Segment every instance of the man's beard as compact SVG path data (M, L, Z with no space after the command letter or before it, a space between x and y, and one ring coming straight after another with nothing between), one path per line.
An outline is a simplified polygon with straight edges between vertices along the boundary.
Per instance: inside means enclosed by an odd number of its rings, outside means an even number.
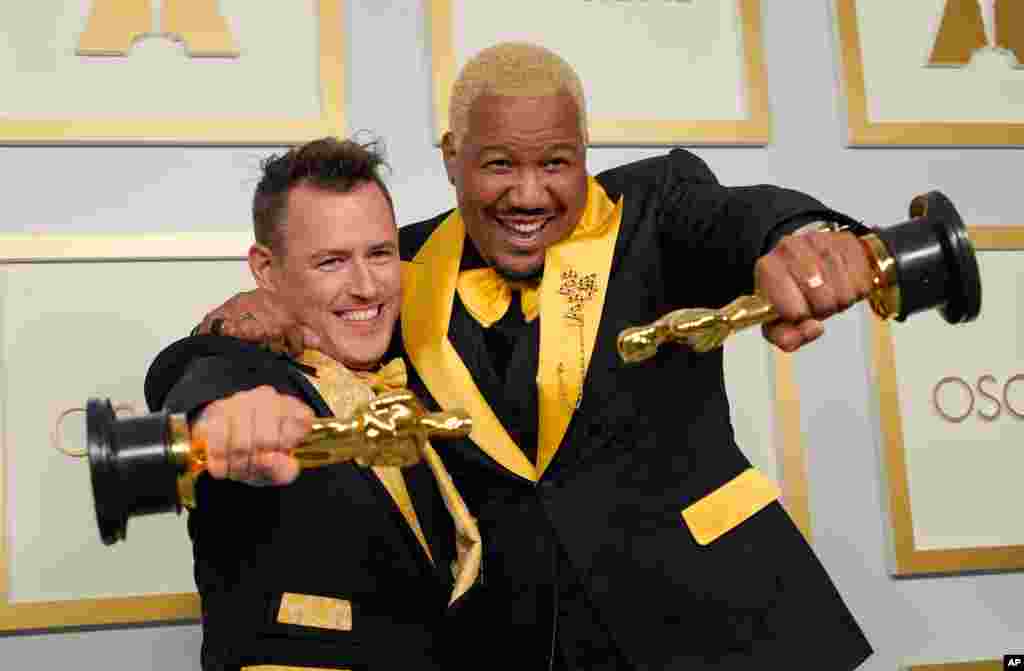
M495 265L493 267L497 274L509 282L526 282L540 280L543 274L544 267L542 263L536 268L525 271L515 271Z

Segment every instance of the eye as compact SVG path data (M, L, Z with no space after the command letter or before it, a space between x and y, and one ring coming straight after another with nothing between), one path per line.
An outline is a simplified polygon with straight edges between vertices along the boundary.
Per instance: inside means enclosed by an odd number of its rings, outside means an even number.
M558 157L560 158L552 158L544 161L543 166L546 170L552 171L561 169L569 165L569 161L564 158Z
M378 261L387 261L391 259L395 256L395 251L392 249L378 249L371 252L371 259Z
M341 259L336 257L328 257L318 262L316 266L318 269L327 271L336 269L341 263Z
M484 165L485 169L500 172L509 171L512 167L512 162L507 159L495 159L486 162Z

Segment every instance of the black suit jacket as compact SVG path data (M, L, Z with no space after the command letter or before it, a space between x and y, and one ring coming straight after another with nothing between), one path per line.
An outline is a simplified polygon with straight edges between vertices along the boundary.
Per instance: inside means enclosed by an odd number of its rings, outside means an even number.
M256 487L202 475L196 485L197 508L189 513L188 528L194 545L195 577L202 601L203 646L202 663L205 670L235 669L249 665L268 664L346 669L444 668L441 636L452 580L449 566L454 556L454 529L429 470L421 463L402 472L435 561L432 565L388 493L372 471L348 463L305 470L293 484L283 487ZM238 391L266 384L304 401L320 416L331 416L329 408L293 361L227 337L197 336L177 342L159 355L147 374L146 396L149 407L189 412ZM280 608L283 594L307 595L351 603L351 631L282 623Z
M491 606L462 622L478 640L503 645L503 659L534 668L548 657L557 603L544 615L545 594L551 593L553 552L542 546L549 531L564 550L622 655L638 669L820 668L838 671L854 668L870 654L870 646L809 546L778 502L767 505L706 546L698 543L680 512L734 479L751 466L733 439L720 350L700 355L671 345L645 364L624 366L615 350L618 333L683 306L720 306L753 289L753 264L779 236L815 219L839 220L858 229L862 227L804 194L768 186L733 188L721 187L701 160L678 149L670 154L621 167L596 176L613 201L625 201L595 343L581 397L552 462L538 479L522 476L491 449L467 439L442 445L445 462L478 521L483 536L485 588ZM417 255L448 214L400 229L401 254L415 280L404 287L418 302L428 293L414 278L440 277ZM416 375L412 384L422 396L446 394L456 379L425 368L421 351L411 346L409 337L435 317L403 308L403 332ZM454 295L447 337L471 375L479 377L481 329ZM475 393L460 386L456 403ZM538 393L528 381L521 393Z

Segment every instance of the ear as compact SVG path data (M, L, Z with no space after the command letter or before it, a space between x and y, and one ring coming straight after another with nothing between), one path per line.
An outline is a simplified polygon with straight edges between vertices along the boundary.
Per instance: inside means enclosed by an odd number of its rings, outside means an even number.
M256 243L251 246L248 253L248 262L252 275L260 288L274 291L277 287L274 269L274 256L271 249L263 245Z
M455 168L456 152L454 138L453 134L449 131L444 134L441 141L441 149L445 168L449 182L454 186L455 182L454 178Z

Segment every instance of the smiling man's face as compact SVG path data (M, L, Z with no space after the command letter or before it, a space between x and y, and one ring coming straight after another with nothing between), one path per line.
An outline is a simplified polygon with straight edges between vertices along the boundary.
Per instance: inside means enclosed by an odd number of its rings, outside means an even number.
M485 261L510 279L523 279L535 276L542 270L546 248L567 237L577 224L586 204L587 188L585 150L576 103L569 94L541 96L504 96L486 94L477 99L470 110L468 124L461 146L455 147L451 135L446 136L443 148L448 175L456 189L458 204L468 235Z
M392 208L381 188L372 182L363 182L348 192L340 193L301 183L290 190L281 231L281 248L257 258L253 269L261 286L271 290L320 337L321 351L350 368L365 369L375 366L388 348L400 307L401 278L397 231Z

